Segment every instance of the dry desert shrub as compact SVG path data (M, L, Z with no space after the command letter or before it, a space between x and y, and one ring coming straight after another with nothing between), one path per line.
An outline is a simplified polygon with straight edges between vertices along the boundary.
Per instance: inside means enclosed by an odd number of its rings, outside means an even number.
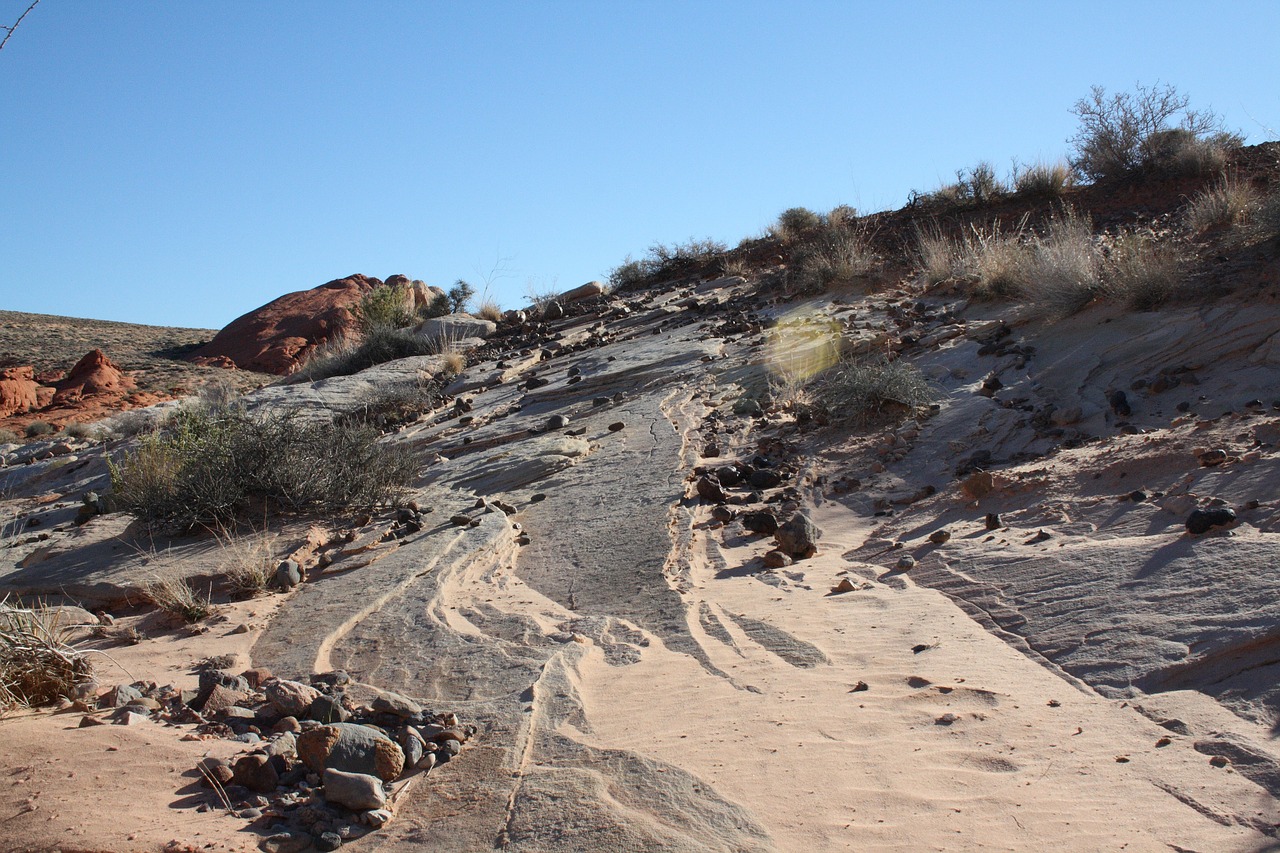
M36 420L28 424L23 432L27 438L36 438L54 434L57 430L53 425L41 420Z
M63 621L58 611L43 608L29 609L12 606L6 596L0 603L0 711L49 703L73 694L76 684L87 679L92 670L84 651L78 650L71 642L71 634L75 626Z
M614 291L674 277L694 266L710 262L727 250L727 245L711 238L691 239L685 242L672 244L655 243L650 246L647 256L638 260L629 256L617 267L610 271L606 281L610 290Z
M1243 143L1241 136L1226 131L1219 116L1210 110L1190 110L1190 99L1172 86L1157 84L1148 87L1138 83L1134 91L1108 95L1103 86L1093 86L1089 97L1078 100L1072 110L1080 122L1076 135L1069 140L1076 151L1071 163L1078 174L1090 181L1116 178L1136 173L1189 174L1204 175L1220 170L1226 160L1226 151Z
M875 359L842 362L823 375L816 384L817 399L834 416L858 426L862 426L907 415L916 407L929 403L933 395L926 380L919 370L904 360L889 361L879 357Z
M110 465L114 505L151 525L185 530L231 524L249 508L299 512L330 512L395 502L416 473L416 464L408 449L380 444L378 430L367 424L306 419L291 410L259 416L237 411L215 413L186 409L177 413L161 433L144 437L135 450Z
M784 243L796 242L822 228L825 223L823 217L817 213L805 207L793 207L782 212L770 229L771 234Z

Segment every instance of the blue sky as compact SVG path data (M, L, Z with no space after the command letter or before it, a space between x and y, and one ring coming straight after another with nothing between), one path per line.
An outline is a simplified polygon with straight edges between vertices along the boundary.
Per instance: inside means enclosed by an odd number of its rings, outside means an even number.
M1252 143L1276 138L1280 122L1280 64L1275 61L1280 2L1039 3L687 2L268 2L41 0L0 54L0 308L158 324L216 328L283 293L356 272L382 277L398 272L444 286L463 277L481 286L499 259L507 259L491 290L503 307L520 307L528 290L565 289L595 278L652 243L713 236L730 244L758 232L788 206L825 210L843 202L868 211L900 206L912 189L932 189L982 159L1006 171L1012 160L1059 159L1076 125L1069 107L1096 83L1114 90L1164 80L1217 111ZM30 0L0 0L0 23L11 24Z

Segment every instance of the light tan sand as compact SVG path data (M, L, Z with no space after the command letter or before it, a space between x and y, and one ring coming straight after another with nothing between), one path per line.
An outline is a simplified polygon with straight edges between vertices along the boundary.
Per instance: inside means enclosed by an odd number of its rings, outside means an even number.
M692 626L717 665L753 693L710 675L690 658L653 646L634 667L608 667L599 654L588 658L581 680L593 731L576 735L597 746L635 749L688 769L761 818L782 850L1036 850L1063 845L1070 850L1255 850L1266 838L1243 826L1221 826L1162 789L1189 790L1206 810L1257 798L1258 788L1228 770L1217 769L1180 738L1160 749L1155 744L1167 732L1120 703L1077 689L983 630L941 593L912 586L897 591L874 581L856 592L827 594L851 566L838 555L861 540L864 523L834 506L815 518L826 533L820 556L793 567L811 589L778 590L750 577L716 579L704 560L694 566L692 596L708 601L719 613L741 613L767 621L822 650L832 663L803 669L789 665L724 620L737 648L731 649ZM1257 816L1268 824L1280 819L1273 803L1266 802ZM746 560L747 553L729 553L730 566ZM948 726L936 722L948 713L958 718ZM850 692L862 680L869 689Z

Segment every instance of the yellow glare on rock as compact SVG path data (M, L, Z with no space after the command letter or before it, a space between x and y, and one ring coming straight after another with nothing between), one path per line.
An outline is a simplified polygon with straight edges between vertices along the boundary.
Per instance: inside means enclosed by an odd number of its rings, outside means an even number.
M767 366L771 374L787 382L805 381L835 364L839 358L839 325L833 321L805 314L795 314L782 317L774 328L770 330L767 342Z

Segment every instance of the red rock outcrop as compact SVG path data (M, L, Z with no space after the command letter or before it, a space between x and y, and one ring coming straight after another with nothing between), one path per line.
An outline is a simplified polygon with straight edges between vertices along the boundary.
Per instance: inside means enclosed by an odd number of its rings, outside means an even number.
M56 383L56 391L51 402L55 405L63 406L80 401L87 397L106 395L120 397L136 386L134 380L129 377L99 349L94 349L81 358L64 379Z
M0 370L0 417L6 417L13 414L22 413L38 406L38 384L34 379L34 369L29 366L19 366Z
M306 290L289 293L236 319L217 334L212 341L189 356L190 360L198 364L213 366L226 366L228 360L240 368L285 376L296 371L315 348L332 338L353 322L352 309L367 292L382 284L379 279L356 274Z

